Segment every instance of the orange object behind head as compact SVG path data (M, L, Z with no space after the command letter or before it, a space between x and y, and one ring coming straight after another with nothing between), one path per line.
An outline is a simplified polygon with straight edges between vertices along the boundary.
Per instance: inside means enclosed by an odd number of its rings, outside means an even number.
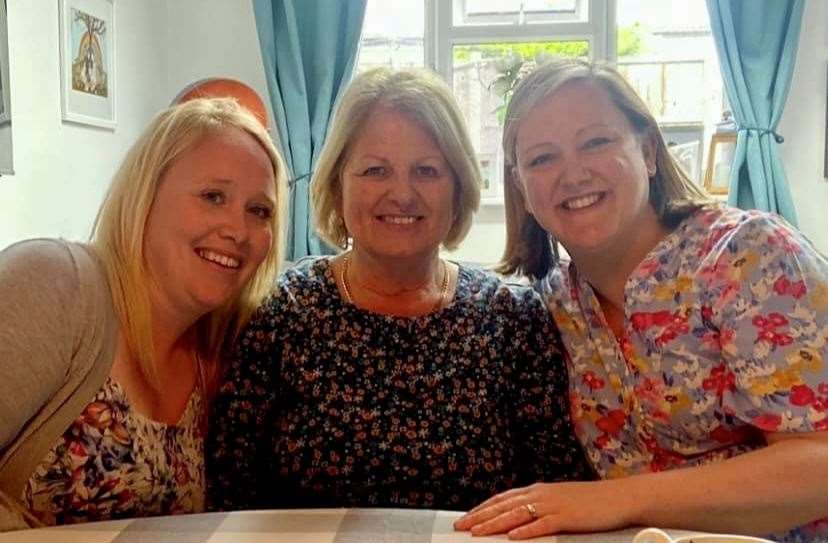
M263 101L254 89L239 81L225 78L208 78L193 83L184 88L172 101L172 105L179 104L195 98L227 97L236 99L238 103L250 111L263 125L267 129L269 125L267 111Z

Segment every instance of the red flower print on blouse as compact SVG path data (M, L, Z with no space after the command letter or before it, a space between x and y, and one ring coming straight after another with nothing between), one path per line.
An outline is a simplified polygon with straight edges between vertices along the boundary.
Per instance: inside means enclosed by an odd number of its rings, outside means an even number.
M626 416L624 411L619 409L608 411L606 416L599 418L596 422L596 426L604 432L611 435L617 435L624 425L626 421Z
M586 371L582 378L583 383L588 386L592 390L598 390L603 388L605 384L603 380L595 375L595 373L591 371Z
M781 276L774 282L773 289L778 295L782 296L789 295L796 299L799 299L807 293L807 289L803 280L798 281L791 283L785 276Z
M777 430L781 424L781 416L774 413L766 413L753 418L752 424L758 428L764 431L772 432Z
M776 345L783 346L791 344L793 339L789 334L779 333L776 328L786 326L790 323L785 316L777 312L773 312L764 317L760 315L753 318L752 322L754 326L758 328L757 341L767 341Z
M713 368L710 373L708 378L704 379L702 385L705 391L715 390L717 395L720 396L726 391L735 391L735 377L733 372L728 371L724 363L721 363Z
M812 389L806 385L794 385L791 389L790 401L793 405L800 406L806 406L814 403L816 399L816 395Z

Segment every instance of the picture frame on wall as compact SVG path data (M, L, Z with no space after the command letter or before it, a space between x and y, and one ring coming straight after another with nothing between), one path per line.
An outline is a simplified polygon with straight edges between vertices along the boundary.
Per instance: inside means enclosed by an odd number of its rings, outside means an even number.
M112 129L116 128L116 50L114 0L59 0L60 24L60 54L62 119L66 121Z
M737 135L734 131L725 133L716 133L712 135L709 148L707 165L703 185L707 192L714 195L724 195L728 194L729 188L731 169L734 157L737 140Z
M11 118L10 113L10 82L9 62L7 32L7 23L6 0L0 1L0 125L9 123Z

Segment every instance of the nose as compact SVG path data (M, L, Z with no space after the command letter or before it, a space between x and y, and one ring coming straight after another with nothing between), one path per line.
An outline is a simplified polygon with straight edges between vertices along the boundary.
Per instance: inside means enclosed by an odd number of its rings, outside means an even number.
M405 172L393 176L389 185L388 198L403 209L413 204L418 197L414 176L411 172Z
M576 185L584 181L588 180L590 176L587 170L577 156L564 157L564 167L560 177L563 184Z
M249 231L248 227L246 210L242 208L237 208L234 206L227 206L221 215L218 230L219 235L223 238L231 240L238 244L244 243L248 238Z

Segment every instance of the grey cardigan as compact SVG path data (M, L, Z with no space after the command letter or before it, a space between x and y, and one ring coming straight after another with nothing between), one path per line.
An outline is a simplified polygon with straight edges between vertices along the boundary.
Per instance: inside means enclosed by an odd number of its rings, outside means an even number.
M119 326L114 310L108 284L99 261L89 246L59 240L39 239L18 243L0 251L0 531L26 527L36 522L19 503L19 498L30 476L54 443L91 400L109 375L117 346Z

